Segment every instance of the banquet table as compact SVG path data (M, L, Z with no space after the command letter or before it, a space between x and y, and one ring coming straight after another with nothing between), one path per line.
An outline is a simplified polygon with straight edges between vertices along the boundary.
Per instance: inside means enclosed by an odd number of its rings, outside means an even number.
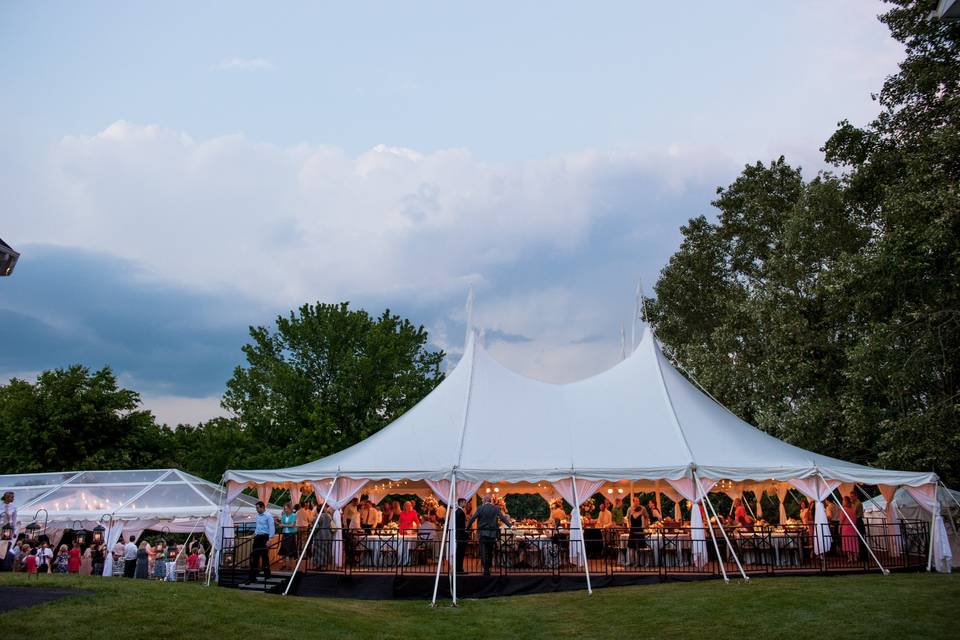
M775 532L771 534L758 532L736 531L732 537L742 553L741 562L750 565L771 562L777 566L798 566L803 564L803 548L799 536L791 536L781 532ZM772 558L764 557L767 550L772 551ZM732 560L732 553L728 552L728 556Z
M383 566L394 566L392 560L388 559L384 551L392 549L396 551L396 565L409 565L411 560L410 552L419 540L417 535L388 535L378 536L376 533L358 537L357 543L371 551L364 561L364 566L378 567Z
M503 529L501 539L501 551L504 544L517 543L518 547L525 546L526 562L532 568L547 566L560 555L553 548L553 536L540 533L536 530L513 529ZM503 566L513 566L512 559L506 554L501 553Z
M687 564L687 557L692 547L692 538L688 532L678 533L668 533L661 535L661 531L654 529L644 531L646 545L651 551L651 555L647 562L649 566L660 566L660 559L663 554L664 566L681 566ZM625 566L629 555L628 550L629 534L622 532L619 536L618 557L619 564Z

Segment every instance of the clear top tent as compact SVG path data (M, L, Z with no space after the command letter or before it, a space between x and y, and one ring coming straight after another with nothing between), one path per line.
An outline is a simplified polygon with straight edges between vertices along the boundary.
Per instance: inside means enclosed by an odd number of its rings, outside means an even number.
M0 475L0 493L15 491L18 531L33 522L45 527L45 533L54 545L65 530L76 528L93 529L98 523L115 530L105 538L112 544L121 537L138 536L145 530L162 530L174 533L203 532L210 540L214 540L224 491L215 484L177 469L155 469L151 470L98 470ZM242 494L231 503L228 516L236 523L255 519L255 499Z

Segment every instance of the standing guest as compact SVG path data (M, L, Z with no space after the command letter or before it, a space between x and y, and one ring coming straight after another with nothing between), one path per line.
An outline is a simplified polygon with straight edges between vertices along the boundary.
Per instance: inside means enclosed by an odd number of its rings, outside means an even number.
M294 511L296 515L296 522L298 529L302 530L307 529L310 525L310 512L308 506L305 504L298 504L294 506Z
M68 553L68 572L74 574L79 574L82 562L81 558L82 552L79 543L74 542Z
M562 521L566 519L568 515L563 511L561 499L558 499L553 502L553 507L550 514L550 519L553 521L554 527L559 527Z
M372 507L367 499L361 501L360 507L358 510L358 518L361 528L365 530L370 530L375 523L371 517L371 513Z
M478 535L480 544L481 562L484 576L489 576L492 560L492 556L499 532L498 523L502 522L509 527L513 525L509 517L502 514L499 508L492 503L490 496L484 496L483 503L466 524L467 529L476 519L478 526Z
M597 517L596 524L597 528L607 528L612 526L612 515L609 509L611 505L606 500L600 504L600 510Z
M157 544L148 544L147 548L148 560L148 575L153 578L155 571L155 566L157 558ZM161 560L162 562L162 555Z
M205 571L207 559L204 546L200 545L198 548L198 568L201 573Z
M342 510L343 522L345 528L355 528L352 524L354 520L358 518L358 510L359 502L357 498L353 498Z
M96 545L89 545L83 552L81 556L81 561L79 571L80 575L91 575L92 571L92 567L93 547Z
M21 569L21 563L24 544L19 536L12 546L12 572L19 572Z
M417 533L422 539L429 540L435 540L438 528L435 514L435 510L430 510L423 518Z
M161 539L156 543L154 570L152 574L153 579L162 581L166 579L166 548L165 541Z
M391 512L391 520L383 522L386 524L390 522L395 522L399 524L400 515L402 511L401 505L399 501L393 501L391 504L392 509Z
M113 567L123 566L124 559L125 545L122 539L117 541L112 550L113 562ZM116 571L114 571L114 575L116 575Z
M5 491L2 497L2 512L0 512L0 526L9 524L13 529L12 535L15 540L17 537L17 529L18 525L17 518L17 510L15 502L15 492L11 491Z
M199 574L199 556L195 547L189 555L187 559L186 574L185 579L191 578L193 579L197 579Z
M288 501L284 505L280 518L281 532L280 557L281 557L281 570L287 570L290 568L289 563L299 557L296 536L297 538L296 515L292 509L292 503Z
M736 498L734 501L734 519L737 524L742 527L746 527L752 525L752 519L749 518L744 504L742 498Z
M389 523L393 521L393 510L392 503L386 502L383 506L383 508L380 514L377 524L378 527L382 527Z
M366 499L365 504L367 508L365 514L361 513L361 527L366 530L371 530L376 527L380 520L381 515L378 510L371 501L367 500Z
M825 507L826 514L829 524L829 528L831 536L831 552L839 552L840 548L840 537L842 510L835 500L829 499L825 501Z
M634 566L638 566L640 553L639 550L647 548L647 543L645 537L645 530L649 524L649 516L646 510L642 505L639 498L634 498L632 508L627 514L627 523L629 527L628 540L628 564Z
M648 502L647 509L649 515L650 525L654 524L662 520L662 515L660 509L658 508L655 500L652 499Z
M446 508L443 503L439 503L435 511L435 518L438 523L442 523L446 516Z
M35 550L31 550L30 545L24 545L22 552L22 564L28 576L33 575L38 578L39 568L39 564L38 557Z
M464 559L468 541L467 524L466 526L467 516L464 507L467 501L463 498L458 498L455 513L456 547L456 571L459 573L464 573Z
M103 574L105 562L105 545L99 544L95 544L91 546L91 563L92 567L91 571L91 575L97 575L102 576Z
M150 545L144 540L140 545L137 552L134 578L139 579L149 579L149 557L147 549Z
M254 537L250 560L250 568L248 576L248 583L255 583L261 566L262 566L265 578L269 580L271 576L268 545L269 539L275 535L275 528L273 516L265 512L265 503L259 500L256 504L257 514L255 524Z
M61 544L58 550L54 563L54 573L68 573L69 567L69 552L66 544Z
M846 515L841 526L842 549L849 562L855 562L859 554L859 541L855 526L856 510L849 496L843 496L843 510Z
M855 526L856 530L861 536L865 534L865 529L863 515L863 507L861 502L858 497L854 486L849 493L848 496L855 514ZM866 560L866 556L867 552L866 547L858 535L857 539L859 548L858 555L859 560Z
M415 533L421 522L419 516L414 509L412 501L406 501L403 506L403 509L398 518L399 528L400 535L403 535L411 532Z
M138 548L135 543L135 536L131 535L124 547L123 555L124 563L124 576L128 578L135 578Z
M49 543L45 536L41 537L40 547L36 551L38 562L38 570L42 573L52 573L54 560L52 548L50 548Z
M168 546L166 553L166 581L171 581L176 582L177 578L177 566L176 568L178 553L177 543L171 542Z
M623 500L620 498L615 498L614 505L611 511L611 516L615 526L621 526L623 523L625 515L625 508L623 504Z
M314 563L316 568L322 568L330 562L333 531L332 532L333 520L330 507L325 504L318 518L315 535L316 541L314 545Z

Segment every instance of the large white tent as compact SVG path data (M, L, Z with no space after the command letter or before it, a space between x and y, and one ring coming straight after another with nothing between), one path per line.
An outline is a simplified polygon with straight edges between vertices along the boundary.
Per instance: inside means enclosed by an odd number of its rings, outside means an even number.
M34 521L45 528L45 533L54 545L65 529L80 528L91 530L99 524L107 528L105 539L112 545L122 537L139 536L146 529L176 533L203 533L213 541L218 531L218 521L224 490L217 485L177 469L153 469L149 470L106 470L0 475L0 493L12 490L16 494L17 517L16 530ZM233 501L227 517L234 522L250 521L255 517L254 500L242 494Z
M572 542L580 525L577 506L599 490L629 481L641 490L656 490L697 502L720 481L726 492L765 491L780 496L781 505L789 487L798 490L816 502L816 523L827 523L823 502L835 490L847 490L856 482L878 485L884 493L903 486L922 503L934 501L938 479L934 473L885 470L855 464L807 451L776 439L739 419L681 375L664 355L651 329L646 328L636 349L618 365L595 376L569 384L552 384L524 377L498 363L469 330L463 358L439 386L411 410L369 438L338 453L304 465L280 469L227 472L224 477L231 498L246 486L268 487L312 485L337 510L361 492L378 493L385 482L405 481L412 488L430 488L445 502L450 496L471 497L483 483L504 483L508 492L529 491L557 493L574 505L571 527ZM934 510L932 567L949 571L949 551L939 510ZM815 547L822 553L830 546L826 527L819 527ZM701 527L699 509L692 509L693 529Z

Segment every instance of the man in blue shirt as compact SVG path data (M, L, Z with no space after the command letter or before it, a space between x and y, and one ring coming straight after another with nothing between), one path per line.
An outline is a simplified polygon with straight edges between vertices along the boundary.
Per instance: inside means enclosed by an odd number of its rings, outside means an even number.
M275 535L275 525L273 516L266 512L264 501L257 501L256 506L257 514L255 524L253 547L250 558L250 568L248 578L248 582L252 583L256 581L259 570L259 564L263 567L265 579L270 579L271 575L268 545L269 540Z

